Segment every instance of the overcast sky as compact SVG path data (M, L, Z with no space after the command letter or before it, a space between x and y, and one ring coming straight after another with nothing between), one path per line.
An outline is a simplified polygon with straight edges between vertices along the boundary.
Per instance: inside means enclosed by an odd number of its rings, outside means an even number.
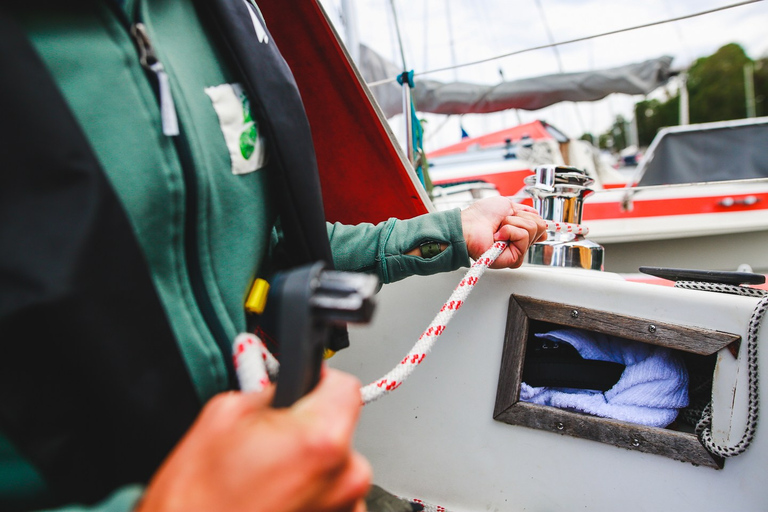
M513 0L395 0L407 67L418 73L550 43L547 24L553 40L558 42L686 15L736 3L737 0ZM506 81L554 73L606 68L637 62L663 55L674 56L673 68L685 68L698 57L709 55L730 41L741 44L752 59L768 56L768 0L690 19L558 47L559 58L553 49L544 49L483 64L429 75L433 79L445 81L458 80L487 84L497 83L501 78L500 69ZM536 111L509 111L503 114L463 116L462 124L473 136L536 119L546 120L571 136L578 137L584 130L602 134L618 114L631 116L631 106L642 97L612 95L604 100L576 105L568 103ZM389 0L353 0L360 40L400 66L402 61ZM443 122L444 116L429 116L427 150L456 142L459 138L458 118ZM345 28L341 18L341 0L320 0L344 38Z

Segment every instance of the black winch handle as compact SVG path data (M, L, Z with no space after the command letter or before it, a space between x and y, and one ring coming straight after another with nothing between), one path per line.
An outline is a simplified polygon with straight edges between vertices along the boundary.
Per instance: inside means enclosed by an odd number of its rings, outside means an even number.
M274 335L280 346L280 366L273 407L288 407L313 389L319 380L324 353L329 343L333 326L349 323L367 323L371 320L375 307L374 296L378 288L378 279L375 275L327 270L321 261L292 270L278 273L271 283L265 314L275 316L275 330Z
M752 285L757 285L765 283L766 279L764 275L747 272L704 270L642 266L638 270L643 273L669 280L676 281L682 280L737 285L747 284Z

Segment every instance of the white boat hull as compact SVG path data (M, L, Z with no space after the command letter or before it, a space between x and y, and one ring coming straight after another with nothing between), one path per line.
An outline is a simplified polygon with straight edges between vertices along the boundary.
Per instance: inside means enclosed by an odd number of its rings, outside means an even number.
M675 510L762 512L768 507L768 473L764 468L768 447L768 438L760 427L750 448L743 454L727 461L721 470L684 463L669 458L569 436L494 421L494 409L510 294L514 293L548 301L663 322L738 334L746 339L748 323L757 299L626 282L615 274L583 270L526 267L513 271L488 271L421 366L400 388L364 409L356 438L357 448L373 462L374 482L400 495L419 498L452 511L592 510L629 512ZM359 376L365 384L381 376L402 359L461 278L462 271L426 278L414 278L383 287L374 324L351 330L352 346L332 359L332 364ZM740 437L746 415L746 367L743 342L738 361L721 351L714 392L716 436ZM763 368L768 362L768 352L759 354ZM763 345L768 335L764 329L760 337Z
M741 264L748 264L755 272L768 273L768 186L764 183L713 183L681 187L655 188L638 191L633 196L631 211L621 211L619 207L626 192L620 189L600 192L586 198L583 222L589 229L589 239L606 247L605 270L622 273L636 272L640 265L691 268L711 270L736 270ZM737 203L730 206L722 206L730 200ZM751 198L752 204L743 204L746 198Z
M735 271L742 265L746 264L755 272L764 274L768 273L768 229L754 232L713 235L660 240L651 240L635 242L598 242L606 248L604 266L607 271L623 273L633 273L643 266Z

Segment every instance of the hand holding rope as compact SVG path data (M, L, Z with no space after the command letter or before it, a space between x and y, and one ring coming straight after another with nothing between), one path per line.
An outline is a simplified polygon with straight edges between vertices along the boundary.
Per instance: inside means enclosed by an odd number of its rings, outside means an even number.
M507 247L508 243L504 241L497 241L475 261L432 321L409 352L396 367L381 378L361 388L362 403L367 404L387 394L401 385L418 365L422 363L437 340L445 330L452 317L462 306L484 273ZM269 377L275 377L279 369L279 364L256 335L244 332L236 338L234 349L234 362L243 391L261 391L269 382ZM547 232L554 233L563 233L586 234L588 229L580 225L547 221Z

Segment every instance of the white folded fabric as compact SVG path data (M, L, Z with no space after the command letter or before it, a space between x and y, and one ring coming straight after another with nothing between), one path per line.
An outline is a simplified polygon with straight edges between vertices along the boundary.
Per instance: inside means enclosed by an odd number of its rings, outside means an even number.
M617 383L610 389L604 392L580 389L547 387L534 387L522 382L520 397L523 401L577 411L647 426L663 427L669 425L676 417L679 409L688 405L688 374L681 358L667 348L650 345L601 334L573 329L563 329L535 335L552 341L568 343L574 347L584 359L588 359L617 362L625 365L625 369Z

